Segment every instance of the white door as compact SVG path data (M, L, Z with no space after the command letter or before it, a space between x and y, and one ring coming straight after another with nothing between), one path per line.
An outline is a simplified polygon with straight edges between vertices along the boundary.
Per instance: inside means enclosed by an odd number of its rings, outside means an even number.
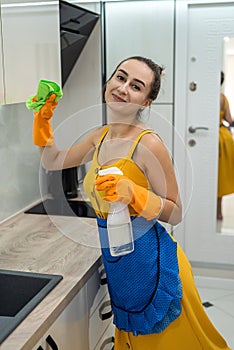
M187 10L188 19L187 72L186 87L187 91L185 131L184 142L191 160L185 164L185 178L189 179L192 163L192 181L186 181L185 193L191 193L191 199L184 218L184 229L185 233L184 248L186 253L191 261L225 264L234 264L234 235L227 235L217 232L216 213L217 189L218 149L219 109L220 75L223 59L223 43L224 37L234 37L234 3L205 4L201 2L188 5Z

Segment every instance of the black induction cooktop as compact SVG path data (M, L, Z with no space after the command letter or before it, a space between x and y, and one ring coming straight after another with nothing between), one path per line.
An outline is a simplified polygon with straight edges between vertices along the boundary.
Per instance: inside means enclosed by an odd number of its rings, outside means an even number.
M89 201L74 200L70 200L66 199L57 198L55 199L47 199L43 201L29 209L24 212L28 214L51 215L72 216L92 218L96 218L96 215Z

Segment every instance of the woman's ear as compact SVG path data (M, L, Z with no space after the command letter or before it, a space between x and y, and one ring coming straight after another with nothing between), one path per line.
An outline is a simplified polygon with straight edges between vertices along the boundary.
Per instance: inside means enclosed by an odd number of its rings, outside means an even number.
M143 107L148 107L152 104L153 100L151 99L147 99L145 103L144 102Z

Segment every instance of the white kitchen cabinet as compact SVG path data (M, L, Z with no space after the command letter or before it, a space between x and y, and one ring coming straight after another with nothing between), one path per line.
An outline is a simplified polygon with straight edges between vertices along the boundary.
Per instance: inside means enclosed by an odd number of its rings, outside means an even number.
M74 350L84 350L89 349L88 329L89 323L89 316L87 300L87 286L85 285L73 299L56 320L37 345L32 350L48 350L57 349Z
M173 149L173 137L172 139L173 131L173 105L171 104L151 104L151 109L149 113L149 117L147 119L147 123L148 127L154 130L162 139L170 154L172 155ZM175 137L179 137L176 134Z
M157 99L157 103L171 103L173 100L173 83L174 37L174 10L175 2L172 0L157 0L155 1L107 1L105 4L105 15L106 41L105 40L106 49L107 79L111 75L118 63L125 58L138 55L149 57L159 64L165 67L165 71L163 77L161 90ZM121 39L121 46L117 44Z
M110 328L114 333L112 323L112 313L107 286L103 274L103 266L96 270L87 282L60 315L42 338L32 350L52 350L56 349L67 350L96 350L101 340L105 340L106 332L108 329L107 336L110 336Z
M2 43L3 67L5 104L24 102L37 90L38 83L40 79L46 79L55 81L60 84L61 80L60 45L59 12L59 4L58 0L46 2L23 1L19 2L14 0L1 0ZM0 69L0 89L1 87L1 67Z
M93 350L96 349L97 345L100 341L100 339L104 336L106 331L113 321L112 312L110 301L110 297L108 291L107 285L105 282L105 276L103 276L103 267L100 267L100 270L95 272L92 277L88 282L87 287L90 307L89 318L89 350Z
M171 155L173 155L173 147L175 141L181 143L179 136L176 133L173 126L174 122L173 114L174 106L174 93L173 89L174 73L174 12L175 2L172 0L165 1L161 0L153 1L107 1L105 4L106 54L107 80L119 62L128 57L141 55L150 58L165 68L163 72L161 83L161 88L158 97L149 110L146 108L146 114L143 120L148 126L156 131L162 138ZM115 44L121 40L121 49Z
M101 3L99 2L94 2L96 1L93 2L79 1L78 0L72 3L81 7L96 13L99 13L100 15L101 9Z
M74 298L58 318L49 330L46 339L50 335L54 340L60 349L73 350L81 350L88 349L88 330L89 320L87 300L87 286L84 286L80 291ZM47 342L46 350L51 350Z
M110 323L108 327L105 331L105 332L97 344L94 350L113 350L114 348L114 343L115 327L113 323Z

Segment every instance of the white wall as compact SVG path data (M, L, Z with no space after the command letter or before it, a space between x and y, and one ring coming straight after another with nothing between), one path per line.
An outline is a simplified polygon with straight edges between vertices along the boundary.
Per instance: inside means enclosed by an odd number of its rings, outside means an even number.
M37 150L32 141L32 127L33 119L32 112L29 112L24 104L12 104L14 105L0 106L0 163L1 167L0 178L0 221L12 215L32 202L39 198L38 174L39 160L38 150Z

